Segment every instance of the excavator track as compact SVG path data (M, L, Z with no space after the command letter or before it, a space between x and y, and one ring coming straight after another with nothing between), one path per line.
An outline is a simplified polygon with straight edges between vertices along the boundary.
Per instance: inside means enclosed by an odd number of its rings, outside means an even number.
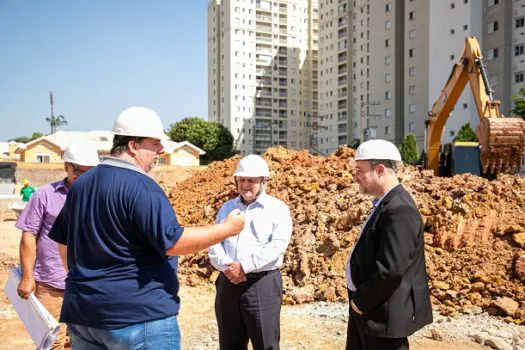
M521 170L525 146L525 121L519 118L506 118L501 117L497 118L482 118L480 123L475 131L481 147L481 163L484 174L496 174L501 172L510 173L517 173Z

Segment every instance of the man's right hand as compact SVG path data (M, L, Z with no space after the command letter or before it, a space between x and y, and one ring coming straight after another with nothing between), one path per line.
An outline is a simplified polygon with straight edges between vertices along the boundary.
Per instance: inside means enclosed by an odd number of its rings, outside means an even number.
M22 278L17 288L17 292L20 297L24 299L28 299L30 294L34 292L35 290L35 281L33 276L29 276L31 277L22 277Z
M242 212L238 209L233 209L229 214L223 223L227 225L228 226L230 230L231 236L234 236L240 233L244 227L245 221L245 216L243 212Z

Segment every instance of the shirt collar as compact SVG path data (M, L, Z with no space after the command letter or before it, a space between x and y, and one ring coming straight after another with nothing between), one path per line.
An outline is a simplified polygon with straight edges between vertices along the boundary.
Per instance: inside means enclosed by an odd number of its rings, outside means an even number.
M392 190L398 186L399 185L395 185L386 192L382 197L378 199L379 198L374 198L372 201L373 208L374 210L378 207L381 202Z
M132 170L138 172L142 174L147 175L147 174L143 169L139 167L135 164L131 162L114 157L104 157L101 163L99 164L106 165L122 168Z
M256 204L256 203L262 206L263 208L268 202L268 198L269 196L265 193L264 189L257 197L257 199L252 203L248 205L246 205L242 202L240 194L237 198L238 205L241 207L248 207L248 206Z
M57 191L62 190L68 193L69 189L67 186L67 182L66 184L67 178L64 178L63 180L56 182L54 188L55 192L59 192Z

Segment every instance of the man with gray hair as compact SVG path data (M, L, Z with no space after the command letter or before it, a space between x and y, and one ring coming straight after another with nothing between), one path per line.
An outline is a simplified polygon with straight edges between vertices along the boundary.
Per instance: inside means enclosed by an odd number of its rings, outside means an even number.
M360 145L356 152L354 181L358 183L360 192L374 197L372 210L363 226L358 239L348 259L346 274L350 305L346 349L359 350L387 350L408 349L408 336L433 321L426 271L424 248L424 225L418 209L410 194L399 184L395 170L397 162L401 162L401 156L396 146L385 140L369 140Z

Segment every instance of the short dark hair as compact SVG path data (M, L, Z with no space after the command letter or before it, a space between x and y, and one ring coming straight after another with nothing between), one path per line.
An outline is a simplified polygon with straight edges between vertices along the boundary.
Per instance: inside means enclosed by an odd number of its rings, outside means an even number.
M130 141L135 141L136 143L140 143L146 138L144 137L127 136L119 135L114 135L113 140L113 144L110 153L111 156L118 156L125 152L125 151L129 149L128 145Z
M369 161L373 168L378 165L380 164L387 168L389 168L395 171L397 166L396 161L391 160L387 159L370 159Z

